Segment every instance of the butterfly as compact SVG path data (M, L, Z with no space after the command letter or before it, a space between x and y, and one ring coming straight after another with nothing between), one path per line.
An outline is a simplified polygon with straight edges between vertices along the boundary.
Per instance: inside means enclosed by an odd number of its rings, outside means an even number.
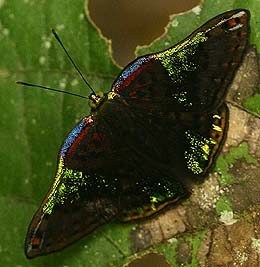
M103 224L113 221L128 221L147 217L185 196L190 190L191 184L203 181L213 167L215 160L223 145L228 128L229 114L225 99L229 86L248 46L250 13L246 10L239 9L226 12L211 19L178 44L163 51L139 57L123 69L112 85L111 90L107 93L92 93L89 98L91 113L80 121L68 135L63 144L58 155L57 171L52 185L40 207L34 216L28 230L25 245L25 253L28 258L44 255L62 249L90 233Z

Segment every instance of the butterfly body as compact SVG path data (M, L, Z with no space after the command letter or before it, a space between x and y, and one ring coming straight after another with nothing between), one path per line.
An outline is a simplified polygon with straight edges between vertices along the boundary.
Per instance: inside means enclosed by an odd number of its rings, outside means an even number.
M80 121L67 137L59 153L57 171L53 185L33 219L28 231L26 242L26 255L30 258L59 250L90 233L100 225L110 221L126 221L147 217L187 194L191 182L201 182L212 168L215 160L224 142L228 126L228 109L224 101L228 87L241 61L247 46L249 30L249 12L245 10L236 10L227 12L212 19L175 46L161 52L140 57L126 67L116 79L109 93L90 95L91 114Z

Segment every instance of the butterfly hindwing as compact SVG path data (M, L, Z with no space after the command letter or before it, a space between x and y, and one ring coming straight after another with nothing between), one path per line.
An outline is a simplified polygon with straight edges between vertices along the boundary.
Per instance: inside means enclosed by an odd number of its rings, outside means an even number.
M219 148L212 149L220 143L209 144L205 141L214 135L210 132L213 114L198 119L196 129L189 130L191 124L195 124L196 116L188 123L184 124L180 123L184 118L175 119L170 116L164 122L158 123L156 118L150 118L145 125L141 117L136 116L135 125L140 126L139 131L130 131L132 120L127 123L127 118L124 122L127 127L129 134L124 137L124 126L119 130L114 126L117 120L112 120L113 127L103 128L104 122L100 123L97 118L90 116L82 120L69 135L61 149L57 174L51 189L40 208L34 217L28 231L26 243L26 253L29 258L56 251L76 241L108 221L116 220L127 221L145 217L153 214L167 205L176 201L187 193L184 187L185 179L204 176L211 164ZM201 162L200 157L207 145L212 151L213 155L209 155L207 148ZM121 139L122 145L118 147L117 142L111 140L112 136ZM219 128L219 134L223 134L220 123L214 122ZM198 164L191 163L192 169L187 167L193 159ZM192 156L186 161L185 153ZM204 141L203 145L196 143ZM145 152L139 150L146 148ZM179 138L180 132L183 138Z
M137 146L143 142L150 142L156 145L156 136L150 135L151 127L147 130L142 123L141 132L134 131L130 136L130 142L126 143L124 126L120 131L114 125L116 119L111 121L112 127L104 127L106 116L102 116L102 123L98 117L90 116L81 121L70 133L62 146L59 156L58 170L53 184L40 208L35 215L29 228L26 241L26 254L28 258L60 250L91 232L99 226L109 221L115 220L126 221L151 215L166 205L164 202L172 203L185 193L182 185L174 180L170 181L167 166L163 163L157 162L152 156L154 149L151 145L151 153L140 153ZM118 146L116 140L122 139L122 145ZM148 167L156 164L158 168L154 170ZM125 122L130 130L131 125L127 122L127 118ZM127 161L121 156L126 155ZM137 134L141 139L136 138Z

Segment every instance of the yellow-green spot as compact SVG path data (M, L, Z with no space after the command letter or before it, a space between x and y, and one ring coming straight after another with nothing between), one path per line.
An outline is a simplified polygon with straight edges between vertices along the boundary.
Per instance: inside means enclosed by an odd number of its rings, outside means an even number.
M205 36L205 32L199 32L191 39L189 39L172 48L154 55L155 59L159 60L167 71L172 80L177 83L181 83L185 78L185 73L194 71L198 67L193 58L195 54L198 50L197 50L199 45L207 40L207 37Z
M54 206L54 197L53 194L50 198L49 196L48 202L44 205L43 210L43 212L47 214L51 214Z
M63 169L61 173L59 170L56 176L54 185L50 194L49 195L48 200L44 207L43 208L43 212L49 214L51 214L56 204L63 204L69 199L71 203L76 202L74 201L78 200L79 196L78 190L81 188L84 183L84 178L82 174L82 172L76 171L74 171L70 169Z
M192 103L187 100L187 92L185 91L181 92L172 94L173 98L177 100L181 105L182 103L184 107L191 107L192 105Z
M153 196L150 196L150 201L152 210L156 210L156 208L155 204L159 202L158 201L157 197Z
M208 154L209 156L210 150L209 146L206 142L206 144L202 145L202 150L204 151L203 156L205 159L206 161L208 158Z
M157 203L158 202L158 198L155 196L150 196L150 202L153 203Z
M213 147L216 143L215 139L210 138L208 139L202 136L197 134L193 134L189 131L186 132L186 137L189 144L190 145L188 150L184 152L184 156L187 162L187 166L194 174L198 174L203 173L204 170L207 165L209 159L210 153Z
M87 175L83 175L82 172L66 168L65 169L61 163L61 167L58 170L55 180L54 184L48 197L48 200L43 209L45 213L51 214L56 204L63 204L68 201L70 203L77 201L80 197L80 190L84 190L86 193L86 197L88 191L93 192L93 191L102 190L110 194L117 194L118 190L117 180L116 178L107 180L107 178L93 175L91 176Z
M213 118L216 119L220 120L221 118L222 117L217 114L215 114L214 113Z
M222 128L214 124L212 124L213 128L213 130L220 132L222 132Z

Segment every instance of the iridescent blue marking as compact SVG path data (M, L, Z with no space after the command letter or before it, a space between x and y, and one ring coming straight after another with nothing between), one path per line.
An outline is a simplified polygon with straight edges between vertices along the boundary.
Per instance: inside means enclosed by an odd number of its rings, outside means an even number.
M84 118L70 133L69 135L65 141L61 149L60 154L63 157L65 157L65 155L68 150L74 141L80 133L85 126L86 126L87 122Z
M138 59L132 64L125 69L118 78L115 84L113 85L116 87L120 87L123 82L130 76L139 68L145 63L150 61L151 60L150 56L145 56L147 57L142 57Z

